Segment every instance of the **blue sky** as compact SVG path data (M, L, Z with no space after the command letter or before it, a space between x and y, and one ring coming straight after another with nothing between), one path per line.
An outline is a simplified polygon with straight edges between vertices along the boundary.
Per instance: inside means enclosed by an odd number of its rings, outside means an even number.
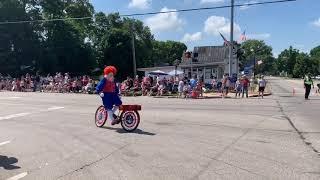
M283 50L291 45L300 50L308 53L314 47L320 45L320 0L298 0L294 2L248 7L235 9L235 39L239 40L240 35L245 29L248 39L258 39L265 40L265 42L273 47L273 52L276 56ZM220 9L218 10L211 10L164 14L158 15L141 16L133 17L141 20L150 27L157 40L170 40L181 41L187 44L189 50L196 46L221 45L223 42L218 33L221 32L229 39L230 9ZM101 11L107 13L118 12L122 14L140 13L166 10L218 6L230 4L230 0L91 0L95 8L96 12ZM262 2L271 0L235 0L235 3Z

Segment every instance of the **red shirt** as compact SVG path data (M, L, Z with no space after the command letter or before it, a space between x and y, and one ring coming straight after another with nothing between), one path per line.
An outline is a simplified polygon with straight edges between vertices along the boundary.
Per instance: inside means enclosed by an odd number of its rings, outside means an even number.
M103 89L103 92L106 93L112 93L116 92L116 87L115 83L110 81L106 80L106 83Z
M248 79L244 79L242 80L242 84L244 87L248 87L248 86L250 82Z

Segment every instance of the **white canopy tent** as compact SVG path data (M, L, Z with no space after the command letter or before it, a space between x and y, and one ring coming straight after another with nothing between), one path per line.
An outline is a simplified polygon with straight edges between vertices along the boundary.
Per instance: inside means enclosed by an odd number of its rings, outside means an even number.
M185 73L184 72L179 70L174 70L169 72L168 71L168 75L173 76L177 75L181 75Z

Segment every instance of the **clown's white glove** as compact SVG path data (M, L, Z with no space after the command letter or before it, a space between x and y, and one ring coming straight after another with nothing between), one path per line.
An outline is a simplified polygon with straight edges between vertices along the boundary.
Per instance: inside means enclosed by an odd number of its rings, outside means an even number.
M104 97L104 93L102 92L98 95L102 98Z

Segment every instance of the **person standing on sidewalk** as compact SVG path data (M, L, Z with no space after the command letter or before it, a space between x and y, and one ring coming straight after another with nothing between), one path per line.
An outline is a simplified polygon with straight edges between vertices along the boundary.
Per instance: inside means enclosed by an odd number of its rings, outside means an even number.
M244 98L244 93L246 93L246 98L248 98L248 89L250 85L250 81L249 80L246 76L247 75L244 75L241 83L242 85L242 98Z
M236 93L235 97L237 98L238 94L240 99L240 96L242 88L241 82L240 78L238 78L235 85L235 89Z
M305 99L308 100L309 98L311 88L311 84L312 85L314 89L314 85L311 77L309 73L308 75L305 76L304 81L305 95Z
M184 85L184 81L182 79L179 81L178 88L178 93L179 93L178 97L181 98L183 93Z
M229 78L229 74L225 74L223 77L222 82L222 97L226 97L227 96L229 92L229 88L231 83Z
M264 93L267 82L266 81L264 78L263 74L261 77L261 80L260 78L258 82L259 90L259 98L261 93L262 100L264 97Z

